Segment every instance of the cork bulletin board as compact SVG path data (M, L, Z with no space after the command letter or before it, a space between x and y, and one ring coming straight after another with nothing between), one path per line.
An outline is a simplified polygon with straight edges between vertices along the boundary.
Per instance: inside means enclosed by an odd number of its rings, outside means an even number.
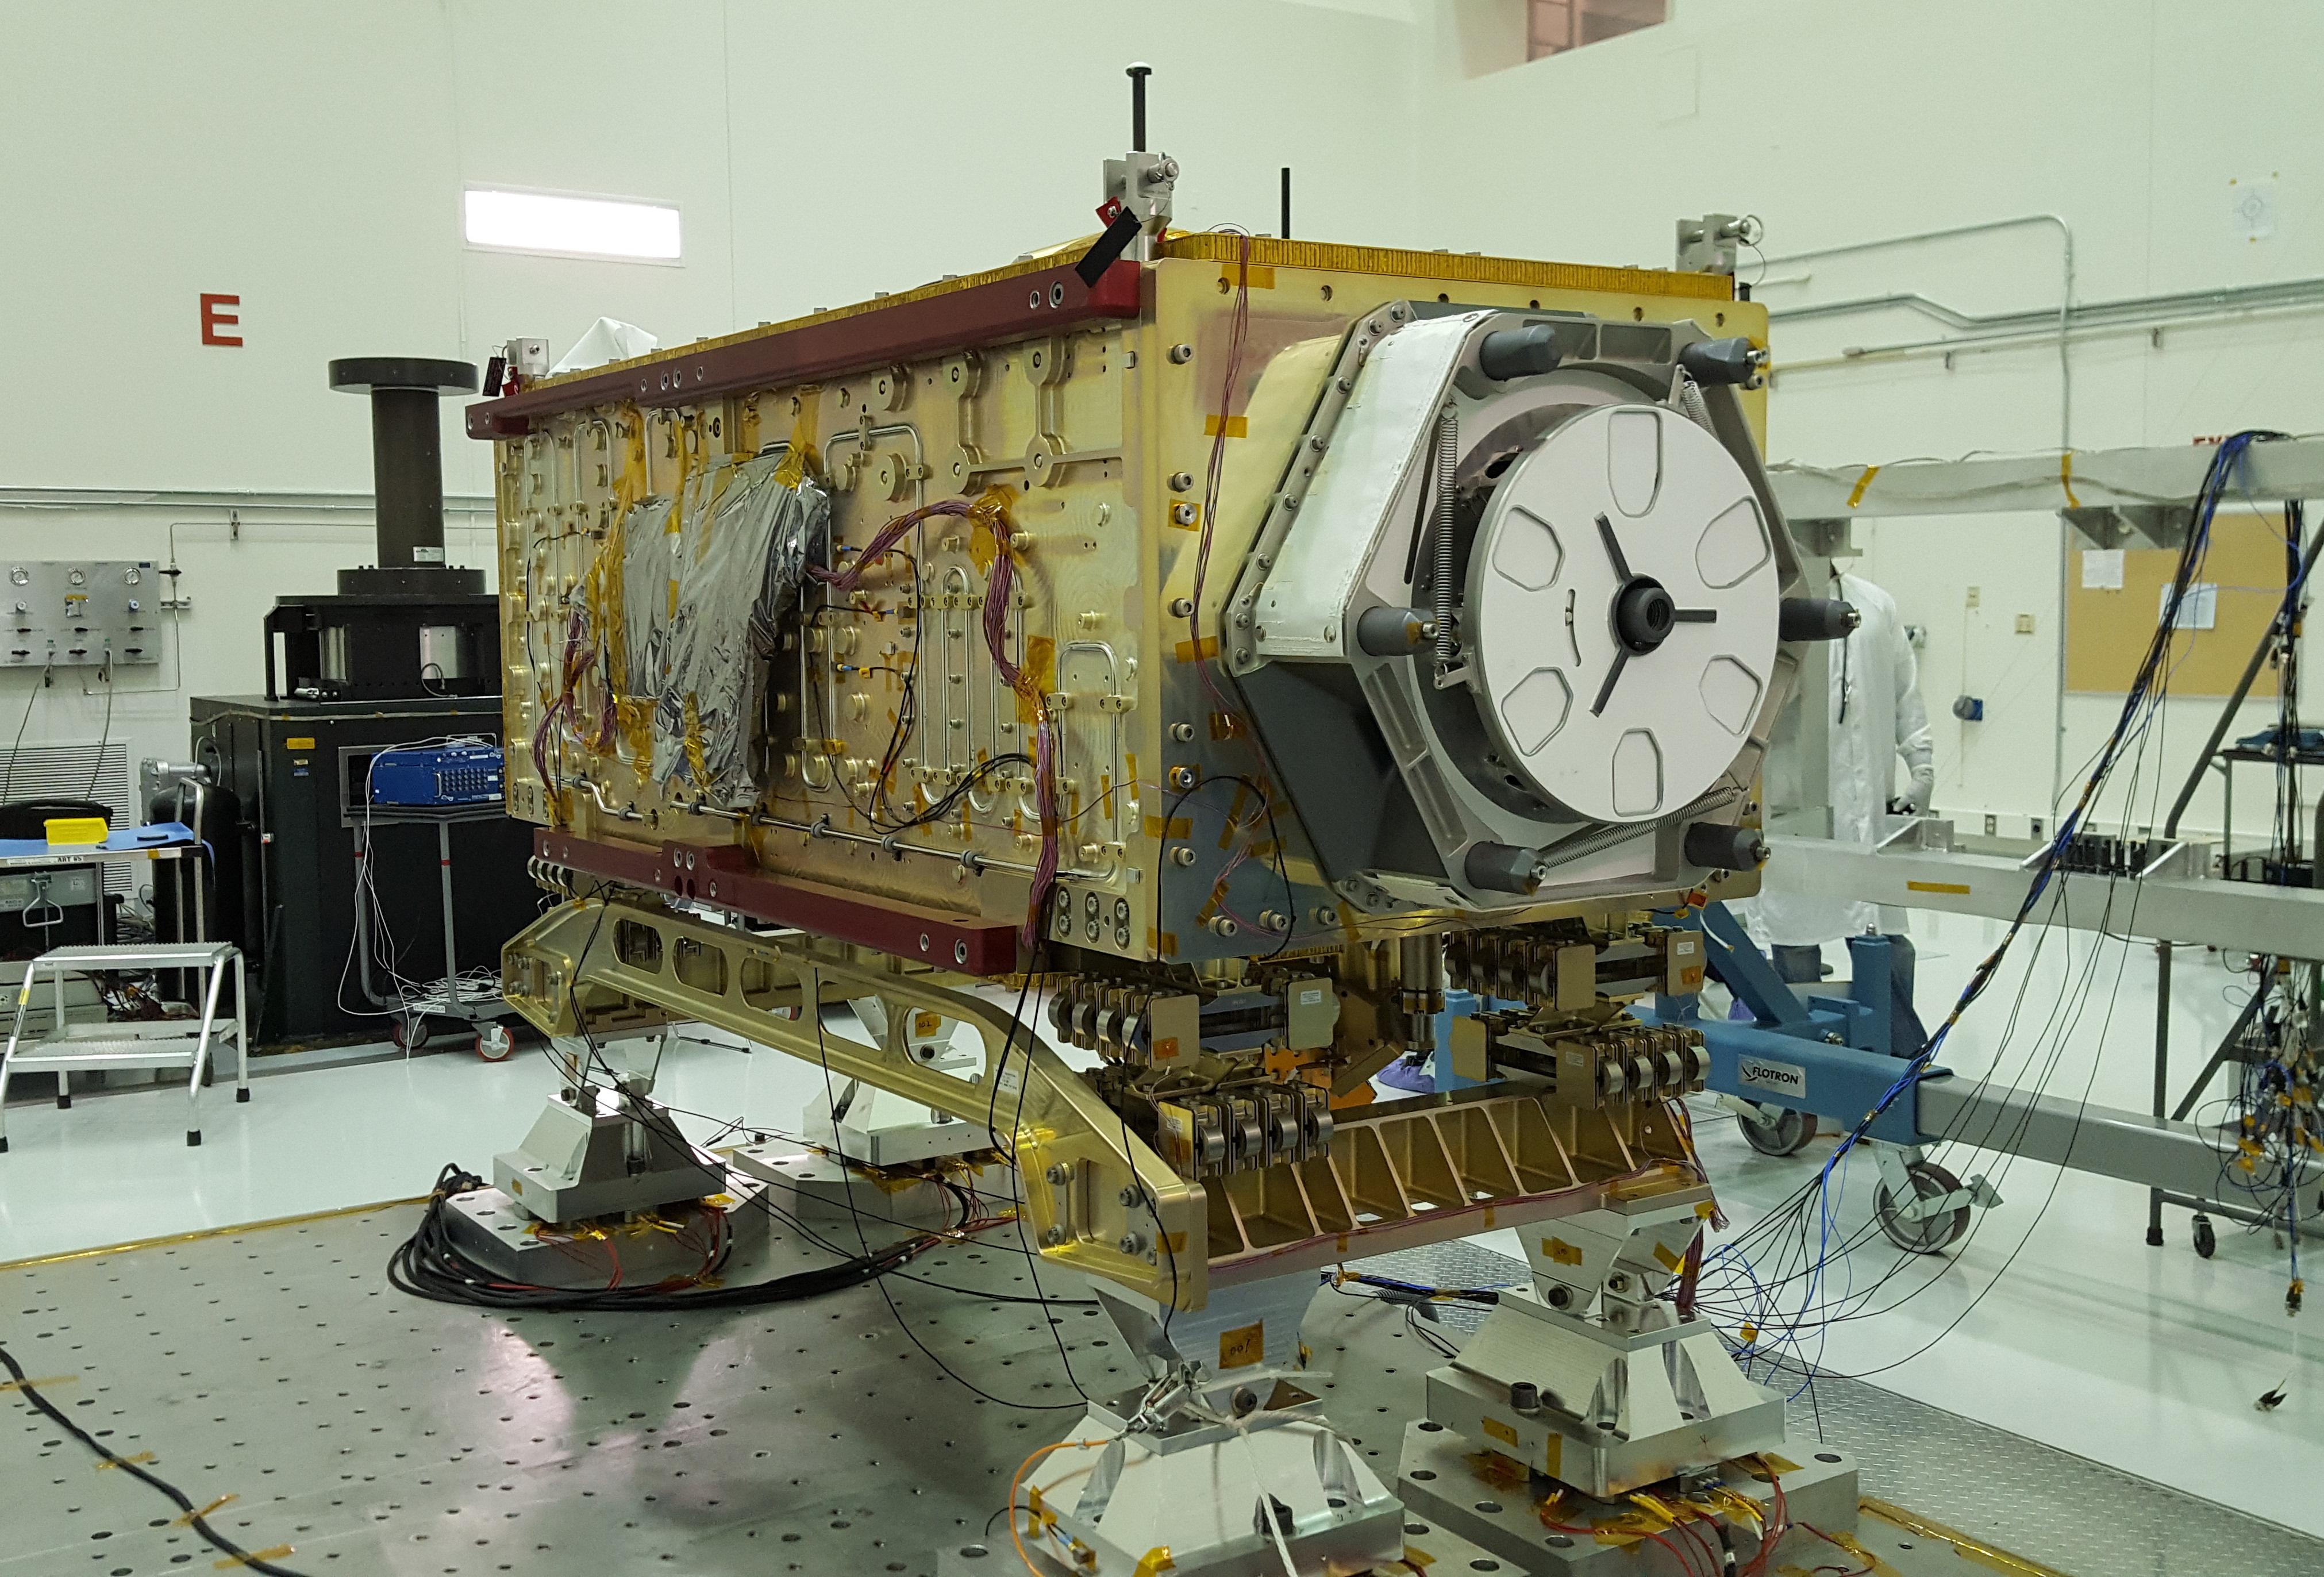
M2182 624L2209 622L2209 628L2183 628L2173 637L2169 694L2181 696L2224 696L2230 694L2281 603L2287 573L2282 514L2221 512L2213 520L2210 545L2197 584L2217 589L2200 595L2191 589L2182 606ZM2162 595L2179 561L2177 549L2129 548L2118 551L2119 561L2084 548L2070 553L2064 597L2066 615L2066 687L2070 693L2126 695L2159 623ZM2273 668L2263 668L2251 690L2254 698L2275 696L2278 683Z

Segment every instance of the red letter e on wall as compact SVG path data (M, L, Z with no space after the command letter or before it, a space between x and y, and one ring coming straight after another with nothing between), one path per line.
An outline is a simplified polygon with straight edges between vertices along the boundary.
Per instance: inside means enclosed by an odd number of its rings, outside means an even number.
M238 327L239 295L202 293L198 297L200 312L201 343L206 346L241 346L244 343L239 334L223 334L220 329Z

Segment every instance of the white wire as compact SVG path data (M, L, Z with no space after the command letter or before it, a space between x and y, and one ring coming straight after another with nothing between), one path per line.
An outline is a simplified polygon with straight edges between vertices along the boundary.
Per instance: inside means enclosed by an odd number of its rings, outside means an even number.
M337 995L337 1006L353 1017L398 1019L410 1025L431 1014L456 1018L460 1008L488 1005L500 999L498 974L485 966L456 973L456 959L446 958L447 974L429 982L413 981L396 968L398 951L388 913L378 893L373 873L377 854L372 774L379 756L391 752L460 744L489 745L494 742L481 733L465 733L382 745L366 760L363 799L365 854L357 866L354 899L361 921L366 910L374 940L372 963L395 992L396 1005L391 1008L353 1007L345 1002L345 994L364 927L360 923L352 930ZM410 1057L412 1036L406 1035L405 1056Z

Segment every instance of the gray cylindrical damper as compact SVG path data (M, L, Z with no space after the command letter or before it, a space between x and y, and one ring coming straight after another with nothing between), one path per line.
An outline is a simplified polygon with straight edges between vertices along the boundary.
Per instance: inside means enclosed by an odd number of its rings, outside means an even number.
M1757 869L1766 859L1766 847L1758 828L1700 821L1688 826L1682 847L1685 860L1692 865L1711 869L1746 871Z
M1463 870L1470 885L1480 890L1523 894L1534 891L1540 885L1536 871L1538 857L1535 850L1485 841L1471 846L1464 858Z
M1683 348L1679 355L1679 364L1700 383L1748 385L1765 358L1746 337L1727 337L1696 342Z
M1499 381L1554 372L1561 360L1552 325L1544 323L1510 329L1495 330L1485 335L1479 346L1479 367L1487 377Z
M1858 627L1861 617L1853 605L1842 600L1794 597L1782 599L1779 609L1779 639L1785 641L1828 641L1842 639Z
M1413 609L1378 606L1367 610L1358 618L1356 632L1358 647L1368 655L1382 657L1407 656L1431 639L1433 632L1429 618Z

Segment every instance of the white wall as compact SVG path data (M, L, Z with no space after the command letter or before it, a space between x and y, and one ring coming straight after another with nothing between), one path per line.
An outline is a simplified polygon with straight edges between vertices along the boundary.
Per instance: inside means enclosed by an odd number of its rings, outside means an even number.
M560 349L600 313L638 321L673 343L973 269L1093 228L1097 162L1125 143L1124 61L1153 62L1153 140L1183 159L1182 221L1274 228L1276 167L1294 164L1301 235L1596 261L1667 263L1674 218L1716 209L1760 215L1767 258L1745 264L1775 310L1780 364L1932 333L1904 311L1784 323L1785 307L1910 290L1974 313L2055 305L2060 238L2043 226L1786 263L1799 251L2023 214L2056 213L2071 227L2079 300L2324 275L2324 118L2300 75L2324 43L2324 12L2287 0L2241 6L2230 30L2200 8L2094 0L1868 7L1844 0L1676 0L1667 25L1526 65L1518 0L1160 0L1146 5L896 0L847 6L720 0L350 0L327 7L273 0L202 7L116 0L66 7L0 0L12 72L0 108L9 378L0 379L0 488L366 493L370 462L363 404L324 390L323 363L352 353L484 355L505 337L538 333ZM2096 746L2114 704L2056 695L2059 537L2046 516L1891 523L1863 530L1864 565L1924 627L1944 808L2012 819L2047 812L2058 716L2070 767ZM114 720L138 755L183 750L183 696L256 687L259 616L277 594L329 589L333 569L368 557L364 515L245 508L240 542L228 541L226 508L111 499L106 508L0 512L0 549L163 558L172 521L188 595L184 673L124 674ZM2173 444L2247 425L2324 429L2324 313L2298 313L2078 341L2070 357L2076 445ZM1777 378L1770 424L1775 456L1828 464L2055 445L2063 393L2052 344L1996 354L1799 369ZM657 198L682 207L687 258L676 267L508 256L460 244L458 193L468 181ZM27 739L92 739L103 715L70 678L37 698ZM2253 242L2229 226L2230 181L2273 183L2275 234ZM487 450L460 436L456 401L445 411L447 489L484 492ZM197 344L195 296L240 293L243 348ZM2178 702L2161 755L2182 760L2209 713ZM1964 726L1946 712L1966 673L1989 720ZM0 672L0 718L13 730L30 678ZM489 565L489 533L460 528L453 557Z
M1975 314L2057 305L2061 239L2044 226L1786 264L1785 254L2017 216L2053 212L2071 227L2078 301L2324 276L2324 116L2305 78L2324 41L2324 10L2287 0L2218 8L2114 0L1967 0L1945 6L1866 5L1852 0L1675 0L1668 24L1512 69L1477 42L1478 21L1499 5L1438 0L1424 117L1433 137L1422 161L1455 173L1429 186L1432 244L1609 262L1668 263L1675 218L1711 211L1756 213L1766 223L1766 266L1744 263L1772 309L1778 364L1940 333L1926 318L1898 310L1785 325L1784 307L1913 290ZM2058 706L2059 532L2039 516L1916 520L1858 528L1865 571L1896 595L1904 620L1931 629L1923 688L1936 718L1941 807L1970 817L1995 810L2010 832L2048 808ZM2243 427L2324 429L2324 383L2309 374L2324 347L2324 311L2173 326L2153 345L2144 328L2073 345L2071 440L2078 447L2176 444ZM2054 341L2006 352L1797 372L1776 379L1769 427L1774 456L1826 465L2053 447L2060 441L2061 376ZM2217 704L2172 702L2145 777L2177 787ZM2062 705L2068 779L2111 725L2119 700L2071 696ZM2275 234L2250 241L2230 226L2231 181L2274 184ZM1988 706L1985 724L1958 724L1948 712L1965 670ZM2190 828L2216 826L2218 797L2208 789L2188 816ZM2264 797L2254 792L2236 807L2240 825L2264 825ZM2036 616L2033 637L2015 633L2017 612ZM2254 706L2237 732L2266 724Z
M0 276L9 293L0 382L0 502L34 489L107 490L88 508L0 507L0 556L168 558L171 522L187 595L183 669L122 670L111 726L137 757L184 753L185 697L260 687L259 620L277 595L332 590L335 568L370 558L368 417L360 400L327 392L325 363L352 354L484 357L510 336L543 335L560 352L598 315L622 317L677 343L984 267L1096 228L1100 161L1128 145L1127 61L1152 63L1151 140L1186 162L1181 222L1275 229L1277 166L1295 164L1302 231L1420 244L1409 180L1416 32L1404 0L1179 0L1148 5L892 0L853 5L671 0L648 6L612 0L254 0L193 7L151 0L0 0L8 85L0 99ZM503 255L461 244L459 193L470 182L664 199L682 208L686 259L677 267ZM0 671L0 725L32 742L96 739L106 703L69 672L36 696L33 675ZM355 493L356 513L244 503L236 542L224 505L119 497L125 491ZM444 410L447 489L456 498L488 491L488 448L464 438L455 400ZM239 293L242 348L198 344L197 296ZM491 534L456 520L450 558L490 568Z

